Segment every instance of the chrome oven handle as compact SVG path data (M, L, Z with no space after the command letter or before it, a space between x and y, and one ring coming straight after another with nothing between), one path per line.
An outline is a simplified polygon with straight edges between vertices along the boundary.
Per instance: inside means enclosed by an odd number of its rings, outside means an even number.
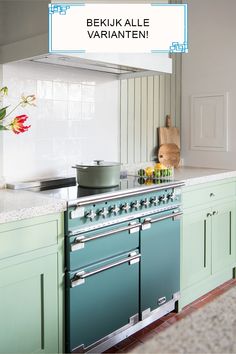
M112 192L107 196L99 196L101 195L96 196L92 199L86 200L81 200L77 202L76 201L72 201L67 204L70 206L79 207L84 206L95 203L102 202L106 202L109 198L109 200L113 200L121 197L126 198L134 196L141 195L144 193L144 189L138 190L134 189L127 192L124 192L120 194L117 194ZM183 182L170 182L169 184L167 183L163 185L158 185L158 187L146 187L145 189L145 193L151 192L158 191L169 188L175 188L182 187L186 184Z
M182 216L183 214L182 210L181 212L178 212L167 215L156 219L152 219L148 222L153 223L157 222L171 218L173 218L173 220L178 219L178 217Z
M87 242L98 239L104 237L112 235L120 232L132 230L137 228L137 233L140 229L141 225L141 223L134 223L127 226L111 230L106 232L100 233L96 235L89 237L84 237L84 235L81 235L75 238L74 242L71 245L71 252L77 251L78 250L84 248L84 244Z
M141 253L131 252L129 257L126 258L119 261L117 261L102 267L90 272L85 273L84 271L81 271L75 274L75 275L71 280L71 288L75 287L79 285L83 284L85 279L91 276L99 273L104 271L115 267L125 263L129 263L131 265L140 261Z

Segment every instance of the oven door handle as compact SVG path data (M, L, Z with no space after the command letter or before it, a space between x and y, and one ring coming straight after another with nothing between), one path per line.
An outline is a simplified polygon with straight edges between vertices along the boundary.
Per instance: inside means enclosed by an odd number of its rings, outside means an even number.
M153 223L154 223L164 220L171 218L173 218L173 220L178 220L181 215L182 217L183 212L181 211L182 212L178 212L167 215L156 219L151 219L150 222Z
M154 223L158 222L171 218L172 218L174 222L174 220L177 220L182 216L183 212L181 211L177 212L174 212L170 214L160 217L156 219L148 218L145 219L141 227L143 231L144 230L151 228L151 224Z
M91 241L104 237L112 235L118 233L126 231L130 231L130 233L134 233L139 231L141 226L141 223L132 223L131 221L130 225L123 227L115 229L105 232L89 237L86 237L82 235L75 238L74 242L71 245L71 252L77 251L78 250L84 248L85 243Z
M140 261L141 254L134 251L130 253L130 256L119 261L117 261L102 267L94 270L90 272L85 273L84 271L81 271L75 274L71 281L70 287L73 288L79 285L84 284L86 278L97 274L110 269L118 266L122 264L130 262L128 263L131 265L137 263Z

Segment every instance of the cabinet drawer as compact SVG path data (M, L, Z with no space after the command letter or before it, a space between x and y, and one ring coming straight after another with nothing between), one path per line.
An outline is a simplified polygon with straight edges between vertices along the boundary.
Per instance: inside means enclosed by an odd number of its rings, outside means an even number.
M235 182L230 182L222 184L218 185L214 185L213 183L211 187L209 184L206 186L202 185L202 187L198 189L192 190L188 190L183 192L183 204L184 208L186 208L217 201L220 199L232 197L236 196L235 195L236 187Z
M61 226L59 222L60 219L51 216L47 217L42 218L42 217L25 220L21 221L17 221L7 224L1 225L0 230L0 259L18 255L38 249L45 247L51 246L57 244L59 232L61 232Z

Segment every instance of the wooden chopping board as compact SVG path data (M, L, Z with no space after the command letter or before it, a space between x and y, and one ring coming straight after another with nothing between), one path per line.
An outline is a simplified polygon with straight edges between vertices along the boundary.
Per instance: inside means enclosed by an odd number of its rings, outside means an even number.
M159 146L170 143L175 144L180 148L180 133L178 128L174 127L172 127L171 118L168 114L166 117L166 127L162 127L158 128L158 136Z
M180 160L180 150L178 146L175 144L171 143L169 144L162 144L159 149L158 154L158 158L160 163L161 163L167 167L178 167Z

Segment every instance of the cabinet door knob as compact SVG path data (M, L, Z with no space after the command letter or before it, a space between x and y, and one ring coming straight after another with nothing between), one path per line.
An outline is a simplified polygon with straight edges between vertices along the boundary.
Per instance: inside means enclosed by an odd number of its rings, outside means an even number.
M207 212L207 217L209 217L213 215L210 211L208 214Z
M213 211L213 215L217 215L218 213L218 211Z
M210 193L210 197L215 197L215 194L214 193Z

